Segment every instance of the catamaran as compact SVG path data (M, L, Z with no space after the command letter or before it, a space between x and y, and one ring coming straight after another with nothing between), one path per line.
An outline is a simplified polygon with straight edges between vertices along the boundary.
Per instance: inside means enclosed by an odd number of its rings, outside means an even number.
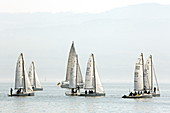
M42 86L41 85L36 71L35 64L36 63L32 62L29 69L29 74L28 74L31 85L34 91L39 91L43 90Z
M152 94L148 91L147 93L146 90L144 88L144 65L143 54L142 52L138 59L136 63L134 77L134 93L131 92L129 95L129 96L124 95L124 96L121 97L124 98L152 98Z
M153 61L152 56L151 54L147 61L145 65L145 69L144 80L144 89L151 92L151 93L153 97L157 97L160 96L159 87L157 80L156 74L155 71L153 64ZM154 79L156 83L156 87L154 87Z
M16 67L15 82L15 87L16 93L12 93L13 91L12 87L9 95L10 96L34 96L34 93L29 80L27 72L25 66L25 62L23 56L23 54L21 53L18 59Z
M69 88L69 82L71 78L70 75L71 77L71 72L70 72L74 62L72 61L75 59L76 55L75 47L74 46L74 41L71 46L71 48L69 54L68 60L66 73L66 77L65 81L62 81L61 84L61 88ZM80 79L82 81L79 83L79 87L82 88L83 88L84 83L83 85L83 83L82 76L83 75L79 74L79 76L77 76L77 79ZM80 71L80 67L79 66L79 71ZM81 73L82 72L78 72L80 73Z
M78 56L76 55L72 61L72 64L70 72L69 88L70 90L71 88L71 92L66 92L65 94L68 96L76 96L80 94L80 87L83 82L82 75L80 69L80 67L78 61Z
M100 80L99 75L97 71L96 65L95 63L94 56L95 55L91 54L88 61L87 66L86 72L85 85L84 90L86 91L83 93L81 93L77 96L105 96L105 93Z

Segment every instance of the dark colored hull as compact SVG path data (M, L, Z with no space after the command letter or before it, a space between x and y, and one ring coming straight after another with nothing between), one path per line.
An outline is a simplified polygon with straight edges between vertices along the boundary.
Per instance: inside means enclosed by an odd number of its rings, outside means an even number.
M8 96L34 96L34 93L22 93L24 94L20 93L22 94L11 94L13 95L9 94Z
M33 88L33 91L43 91L43 88Z
M88 94L82 93L79 95L77 96L91 96L89 97L98 96L105 96L105 93L96 93Z
M140 98L152 98L152 95L145 95L133 96L128 96L124 95L124 96L121 97L124 98L131 98L135 99Z
M152 96L155 97L160 97L160 94L152 93Z

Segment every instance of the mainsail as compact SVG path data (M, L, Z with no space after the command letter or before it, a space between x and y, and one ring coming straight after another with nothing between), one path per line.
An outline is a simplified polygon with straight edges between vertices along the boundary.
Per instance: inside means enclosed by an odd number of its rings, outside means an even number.
M42 88L37 74L35 67L35 63L33 62L32 62L29 69L29 76L28 74L30 82L32 86L32 87L37 88Z
M72 62L72 66L70 72L69 89L70 88L76 88L80 86L81 84L82 86L83 81L82 74L81 73L79 64L78 59L78 55L77 55L73 58Z
M70 77L69 84L69 88L76 88L76 84L77 72L77 62L76 55L72 61L72 64L70 72Z
M93 59L92 54L89 58L87 65L86 73L85 82L85 88L83 89L94 89L94 73L93 68L94 70L93 65Z
M70 79L70 71L72 67L72 63L74 58L76 55L75 47L74 46L74 42L73 42L70 50L68 60L66 74L66 80L64 81L69 81Z
M138 58L137 62L136 63L134 77L134 90L137 91L143 90L143 82L144 68L143 54L141 52L141 54Z

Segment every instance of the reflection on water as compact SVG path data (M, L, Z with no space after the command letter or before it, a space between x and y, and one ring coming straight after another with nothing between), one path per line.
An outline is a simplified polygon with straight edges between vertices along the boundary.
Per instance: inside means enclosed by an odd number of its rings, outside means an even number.
M133 84L104 84L106 95L105 97L89 97L65 96L65 91L68 91L67 90L56 87L54 82L54 84L43 84L44 88L44 91L40 91L35 93L35 96L25 97L8 97L7 95L9 91L10 85L11 84L0 84L0 113L54 113L81 113L106 113L110 112L129 113L152 113L169 112L170 110L170 85L161 85L161 97L142 99L125 99L121 98L122 95L130 93L128 91L129 87L133 88Z

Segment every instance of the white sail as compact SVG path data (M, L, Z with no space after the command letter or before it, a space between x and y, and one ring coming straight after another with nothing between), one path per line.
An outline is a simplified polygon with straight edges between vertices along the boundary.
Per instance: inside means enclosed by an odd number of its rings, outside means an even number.
M96 68L96 65L95 67L95 71L96 85L96 92L99 93L104 93L104 90L100 80L98 72Z
M23 88L23 60L22 56L23 58L22 52L18 59L16 67L15 81L15 89Z
M152 57L150 56L147 61L145 65L145 69L144 80L144 88L148 90L153 89L152 86Z
M83 83L83 79L80 67L78 61L78 56L77 58L77 86L84 84Z
M24 93L25 91L26 93L29 92L33 92L30 82L28 76L25 66L24 57L23 59L23 55L21 52L21 56L20 54L17 64L16 73L15 85L15 89L17 89L22 88Z
M92 54L89 58L87 65L86 73L85 82L85 88L83 89L94 89L94 73L93 68L94 70L93 65L93 59Z
M32 87L34 87L34 75L33 64L31 63L29 70L28 77L29 75L30 84L31 82Z
M75 47L74 46L74 42L73 42L70 50L68 60L66 74L66 80L64 81L69 81L70 79L70 72L72 65L73 60L72 62L73 59L76 55Z
M143 54L141 54L136 63L134 77L134 90L136 91L143 90L143 76L144 72L143 67Z
M32 86L32 87L37 88L42 88L37 74L34 62L32 62L30 66L29 73L29 79Z
M76 87L77 81L76 83L77 76L76 78L77 72L77 60L76 56L75 56L72 61L72 64L70 72L70 77L69 84L69 88L76 88L77 86Z

